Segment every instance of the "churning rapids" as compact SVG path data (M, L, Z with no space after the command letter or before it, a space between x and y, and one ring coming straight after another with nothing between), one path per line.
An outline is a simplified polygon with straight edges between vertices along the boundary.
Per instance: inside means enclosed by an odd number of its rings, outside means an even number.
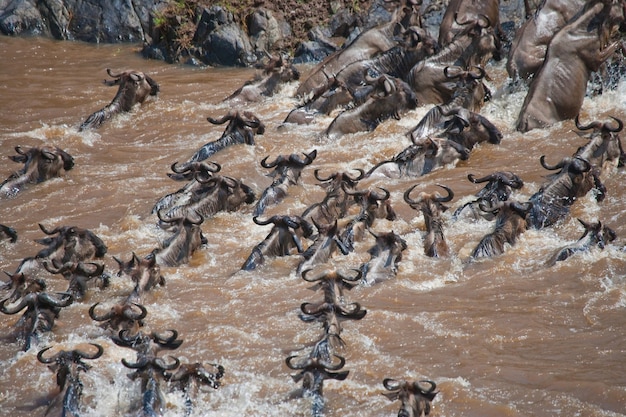
M435 381L439 392L433 403L433 415L447 417L626 416L626 169L618 168L605 179L607 198L598 204L591 193L576 202L567 220L544 230L529 230L502 255L467 263L473 247L494 225L487 221L452 220L452 213L481 187L466 180L469 173L480 176L499 170L511 170L523 179L524 187L513 195L524 202L541 186L548 172L538 162L542 154L551 165L571 154L586 141L577 135L573 120L523 134L513 128L525 94L504 92L506 73L502 62L487 66L492 88L500 92L480 111L504 133L501 145L480 144L466 160L416 179L368 178L358 188L381 186L389 190L398 217L395 221L379 220L373 225L376 232L395 231L408 243L395 278L369 286L358 286L345 294L348 302L359 302L368 312L362 320L343 322L345 369L351 371L345 381L325 381L326 416L396 416L399 404L384 397L383 378ZM12 274L22 259L42 249L34 240L44 237L37 223L50 227L73 225L92 230L106 242L105 270L112 274L110 288L89 290L84 300L62 310L53 331L43 335L36 346L23 353L17 341L5 337L0 344L0 415L17 417L45 414L41 404L55 388L54 374L35 357L44 346L71 349L98 342L105 352L82 377L85 416L131 416L141 396L138 383L130 380L120 359L135 361L135 351L115 345L87 312L95 302L113 303L130 293L133 284L117 278L115 257L145 256L165 238L151 210L157 199L183 186L166 177L172 163L188 159L200 146L219 137L224 127L206 122L225 115L231 107L220 102L254 74L250 69L201 69L142 59L133 45L100 45L4 37L0 39L0 174L3 179L20 167L8 159L16 146L57 145L75 157L75 166L62 177L29 187L12 199L0 201L0 223L16 228L19 241L0 246L0 268ZM298 255L272 259L253 271L239 271L254 246L266 236L270 227L252 223L252 204L235 212L218 214L201 224L208 241L186 265L161 269L167 283L145 294L146 328L157 331L176 329L184 344L170 353L187 362L219 363L226 369L221 388L203 388L195 399L194 416L310 416L310 400L291 395L301 388L284 362L288 356L302 354L323 332L319 324L299 320L300 303L321 301L321 294L296 274ZM405 133L413 128L431 106L417 108L398 120L387 120L372 133L353 134L334 140L319 138L332 119L320 116L312 125L277 128L297 102L292 98L297 85L289 83L276 97L246 107L266 123L265 135L256 136L256 146L235 145L210 158L222 165L222 173L245 181L259 195L271 182L261 158L317 150L317 159L303 171L299 185L290 188L288 198L265 214L300 214L324 194L312 172L319 168L321 176L345 169L368 168L410 145ZM78 127L87 116L110 102L116 89L102 85L108 67L115 72L130 69L146 72L160 84L160 96L92 131L78 132ZM422 216L403 201L403 192L416 183L418 191L436 191L441 183L456 193L445 216L444 230L453 255L447 259L426 258L423 248L424 223ZM616 231L618 238L602 250L596 248L547 268L544 263L556 249L576 241L583 231L577 219L601 221ZM614 116L626 120L626 82L613 91L585 100L581 114L583 122ZM341 269L357 268L369 259L370 235L347 256L336 254L327 265ZM166 392L165 416L181 416L185 403L179 391ZM2 333L7 336L20 315L0 315ZM57 275L46 277L53 291L64 291L68 284Z

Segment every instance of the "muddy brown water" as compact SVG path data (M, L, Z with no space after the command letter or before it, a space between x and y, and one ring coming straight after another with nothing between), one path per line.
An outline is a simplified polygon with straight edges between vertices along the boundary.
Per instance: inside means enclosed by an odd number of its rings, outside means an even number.
M490 66L496 98L481 111L505 134L500 145L480 145L467 160L417 179L370 179L361 185L387 187L399 219L374 223L376 232L394 230L409 243L396 278L368 287L360 286L345 294L348 301L360 303L369 313L360 321L343 322L347 380L325 382L326 416L396 416L400 404L384 398L383 378L434 380L440 392L433 403L433 415L450 417L585 416L626 416L626 191L626 171L618 169L606 176L607 198L599 204L589 195L574 203L570 217L550 229L527 231L504 255L469 264L465 262L474 246L494 225L488 221L451 220L451 213L479 189L467 180L468 172L480 176L499 170L512 170L526 182L514 196L523 201L541 186L547 172L538 164L541 154L552 164L584 144L571 121L523 134L513 130L524 93L509 94L500 89L506 81L503 63ZM94 302L114 303L128 294L133 286L117 277L114 256L128 259L133 251L144 257L165 238L150 210L158 198L182 186L166 177L171 163L189 158L201 145L219 137L224 127L208 124L206 116L221 117L231 106L220 102L254 74L250 69L194 68L141 59L136 46L90 44L4 37L0 39L0 175L4 178L20 166L9 160L15 146L57 145L73 155L77 164L64 177L29 187L13 199L0 201L0 222L18 229L19 242L0 246L0 269L13 273L23 258L33 255L42 247L33 240L43 237L38 222L50 227L74 225L94 230L107 244L106 270L114 275L107 290L90 289L85 300L62 310L53 332L45 334L27 353L8 335L19 316L0 315L3 338L0 347L0 414L18 416L44 415L43 401L54 389L54 374L35 359L39 349L48 345L69 349L99 342L106 352L84 376L83 414L90 416L133 415L140 402L139 384L130 380L120 359L135 360L134 351L116 346L86 313ZM176 329L185 343L172 353L186 362L222 363L226 372L219 390L203 389L195 398L194 416L310 416L310 400L293 397L300 387L283 361L288 356L302 353L322 334L320 324L302 322L298 317L300 303L321 301L321 294L295 274L298 255L274 259L254 272L239 272L240 266L269 229L251 222L252 205L233 213L221 213L203 222L202 229L209 242L184 266L162 269L167 284L145 295L147 330ZM294 105L295 83L264 103L242 106L258 115L268 128L254 146L239 145L218 153L212 160L221 164L223 173L245 180L259 194L272 181L258 162L265 156L318 150L318 157L286 200L267 214L299 214L324 195L312 173L318 167L323 175L351 168L367 168L409 145L405 133L418 123L429 107L421 107L368 133L349 135L333 141L319 137L332 119L324 116L311 125L276 129ZM162 88L159 97L93 131L78 132L77 127L90 113L109 103L116 89L102 85L106 70L140 69L155 78ZM449 259L430 259L423 254L424 219L401 200L403 191L419 182L418 190L434 191L440 183L452 188L456 194L446 215L445 232L453 254ZM553 251L577 240L582 231L576 218L602 221L617 231L618 239L602 251L595 249L548 268L543 265ZM626 85L622 82L616 91L584 101L583 121L614 116L626 119ZM334 256L327 266L350 270L367 261L371 237L357 243L355 253ZM179 393L166 391L165 416L181 416L185 405ZM66 289L62 278L47 275L49 286L57 292Z

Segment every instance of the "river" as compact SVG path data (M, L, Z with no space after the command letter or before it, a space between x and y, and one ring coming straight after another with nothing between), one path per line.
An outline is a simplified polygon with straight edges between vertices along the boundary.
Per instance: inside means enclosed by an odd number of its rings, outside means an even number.
M498 170L513 170L526 184L513 196L523 202L542 186L548 172L538 162L542 154L552 165L584 144L572 121L522 134L513 129L524 95L504 93L505 74L503 62L488 66L495 98L480 111L504 133L500 145L484 144L473 150L469 159L416 179L371 178L358 187L382 186L389 190L398 219L374 223L376 232L396 231L408 243L395 278L370 286L358 286L345 294L347 301L360 303L368 312L362 320L343 322L346 381L327 380L324 385L327 416L396 416L400 403L383 397L382 379L433 380L439 392L432 405L434 417L626 416L626 170L617 168L604 179L608 194L601 204L589 194L575 203L568 218L549 229L529 230L502 255L468 264L469 253L494 224L487 221L452 220L452 212L481 188L467 180L468 173L482 176ZM117 277L116 257L129 260L132 252L144 257L165 238L150 210L159 198L183 186L166 177L172 163L188 159L200 146L219 137L225 126L211 125L205 118L224 116L231 106L220 101L253 76L253 69L200 68L142 59L137 45L97 45L32 38L1 38L0 43L0 176L4 179L21 166L9 160L15 148L54 143L75 157L75 167L60 178L28 187L14 198L0 201L0 223L14 227L20 236L16 243L0 243L0 269L12 274L24 257L35 255L42 247L33 240L45 237L37 224L53 227L71 225L90 229L103 239L109 249L103 261L112 277L109 289L90 289L85 299L62 310L54 328L26 353L9 334L20 315L0 315L3 337L0 347L0 414L14 417L44 415L43 399L55 389L54 374L35 357L43 346L70 349L100 343L106 351L82 377L85 416L133 416L141 398L138 386L120 360L135 361L133 350L115 345L86 312L96 302L111 305L131 292L132 284ZM176 329L184 343L175 351L165 351L185 362L219 363L226 369L220 389L203 388L194 399L193 416L310 416L310 401L293 395L301 386L284 363L288 355L302 355L323 331L319 324L299 320L300 303L321 301L322 295L296 274L298 255L273 259L252 273L238 270L256 244L266 236L270 228L252 223L252 205L235 212L218 214L201 224L208 243L195 253L188 265L161 268L167 283L145 295L146 329L157 331ZM420 107L395 120L386 121L373 132L354 134L331 140L319 136L333 119L321 116L311 125L277 129L294 105L295 83L286 85L277 96L245 107L265 122L266 131L253 146L237 145L220 152L210 159L222 165L222 173L241 179L259 194L272 182L258 162L266 156L317 150L317 157L283 203L270 209L267 214L299 214L324 196L312 171L327 175L338 170L368 168L408 146L406 134L431 106ZM116 89L102 85L107 70L143 70L161 85L158 97L92 131L78 132L78 126L87 116L110 102ZM404 191L418 182L417 190L435 191L441 183L456 192L443 223L452 254L448 259L433 259L423 255L424 218L401 199ZM603 250L594 249L547 268L544 263L556 249L576 241L583 232L577 219L601 221L615 230L618 238ZM621 82L615 90L584 101L582 122L614 116L626 120L626 83ZM367 236L350 255L335 255L327 266L349 270L368 260L373 238ZM165 416L182 416L185 402L179 392L166 390ZM50 291L64 291L67 284L61 277L47 275ZM303 76L311 67L301 66Z

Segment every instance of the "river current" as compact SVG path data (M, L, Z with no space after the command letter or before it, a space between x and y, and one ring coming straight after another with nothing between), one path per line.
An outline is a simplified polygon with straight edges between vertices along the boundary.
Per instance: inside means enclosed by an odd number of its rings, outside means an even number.
M378 177L363 181L359 188L380 186L389 190L398 219L376 221L376 232L395 231L408 243L395 278L370 286L358 286L345 294L348 302L359 302L368 313L361 321L343 321L345 369L351 371L345 381L327 380L324 385L327 416L396 416L400 404L383 396L383 378L435 381L438 391L431 415L443 417L626 416L626 170L617 168L604 179L608 196L598 204L591 193L574 203L570 216L553 227L528 231L502 255L470 263L466 261L479 240L494 227L491 221L452 220L452 213L481 188L467 180L467 174L482 176L498 170L511 170L524 180L524 187L513 196L523 202L542 186L548 173L538 162L542 154L552 165L584 144L572 120L522 134L513 129L525 93L507 93L504 61L487 67L495 97L480 111L504 133L501 145L483 144L473 150L469 159L419 178L391 179ZM35 255L42 247L33 240L45 237L37 224L52 228L71 224L92 230L106 242L105 270L112 275L110 288L89 290L84 300L63 309L52 332L44 334L37 345L25 352L9 334L20 315L0 315L3 338L0 344L0 414L13 417L45 415L44 399L55 390L54 374L35 357L43 346L70 349L100 343L106 351L82 377L84 415L97 417L134 415L140 399L139 382L131 381L121 359L135 361L135 351L112 344L108 334L89 318L88 308L97 302L112 304L129 294L133 284L118 278L115 257L145 256L166 238L151 210L157 199L183 186L166 177L172 163L188 159L200 146L219 137L225 127L208 123L206 117L221 118L232 106L221 101L254 75L253 69L199 68L142 59L136 45L94 45L35 38L0 38L0 176L4 179L21 166L8 159L16 146L57 145L74 156L76 166L61 178L30 186L12 199L0 201L0 222L18 230L19 241L0 245L0 269L12 274L24 257ZM310 416L310 400L293 395L300 387L285 364L287 356L303 354L322 332L320 323L305 323L298 318L302 302L321 302L322 294L296 274L298 255L272 259L256 271L240 272L241 264L271 228L252 223L252 205L234 212L218 214L201 224L208 241L185 266L161 268L167 283L145 295L146 327L153 331L177 330L184 344L169 353L186 362L220 363L226 370L219 389L204 388L195 396L193 416ZM300 214L325 194L312 173L319 168L321 176L348 169L368 168L410 145L406 135L431 107L421 106L398 119L386 121L373 132L353 134L331 140L320 136L333 118L320 116L312 125L277 128L297 102L293 97L297 84L293 82L265 101L240 107L256 114L266 125L265 135L256 136L256 146L235 145L210 158L222 165L222 172L250 184L258 196L272 181L259 163L263 157L317 150L317 158L302 174L299 185L290 188L289 197L266 214ZM79 132L78 127L87 116L112 101L116 88L102 85L108 67L114 72L130 69L144 71L160 84L159 96L91 131ZM453 256L438 260L423 255L424 218L402 201L403 192L416 183L416 190L436 191L441 183L456 193L445 216L444 230ZM617 239L602 250L596 248L548 268L544 263L556 249L576 241L583 232L578 220L601 221L616 231ZM626 120L626 83L621 82L616 89L585 100L581 113L582 121L606 120L610 115ZM373 238L369 235L348 255L335 254L327 266L347 270L367 261ZM180 392L166 390L165 416L182 416L185 404ZM46 276L52 291L64 291L67 283L59 276ZM303 77L312 67L300 66Z

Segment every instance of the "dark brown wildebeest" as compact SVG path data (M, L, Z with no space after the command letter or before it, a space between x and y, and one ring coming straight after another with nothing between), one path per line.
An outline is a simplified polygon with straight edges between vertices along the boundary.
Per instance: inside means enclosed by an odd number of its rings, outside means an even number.
M99 128L103 123L119 113L130 112L135 105L143 103L149 96L155 96L158 94L160 87L152 78L142 72L131 70L124 71L118 74L114 74L107 68L107 73L114 80L105 80L104 84L108 86L119 86L117 93L112 102L100 110L90 115L79 127L80 131L91 128Z
M52 178L60 177L67 171L71 170L74 165L74 160L72 156L58 147L45 145L38 147L34 147L24 150L19 145L14 148L18 155L8 156L13 162L25 164L21 169L13 173L4 181L0 185L0 199L14 197L29 184L35 184L43 182Z

